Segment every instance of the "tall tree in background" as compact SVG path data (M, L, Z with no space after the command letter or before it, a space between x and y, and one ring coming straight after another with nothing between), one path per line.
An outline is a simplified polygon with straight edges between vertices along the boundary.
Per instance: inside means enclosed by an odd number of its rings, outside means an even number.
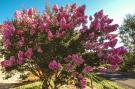
M131 14L127 15L125 19L124 20L124 21L122 25L120 28L120 39L121 37L123 44L124 42L124 46L125 46L129 49L129 53L125 55L125 58L126 60L123 65L122 68L123 71L127 71L130 72L135 70L135 15L129 15Z

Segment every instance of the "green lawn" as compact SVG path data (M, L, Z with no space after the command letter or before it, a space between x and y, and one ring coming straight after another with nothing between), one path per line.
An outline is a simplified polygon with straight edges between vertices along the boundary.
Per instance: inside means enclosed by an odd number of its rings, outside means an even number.
M112 82L108 80L106 80L100 77L95 78L99 80L97 80L93 81L94 89L126 89L124 88L123 88L116 83ZM14 88L15 89L43 89L41 88L42 84L39 80L38 82L35 82L30 84L24 85ZM90 89L90 83L88 80L87 88L85 89ZM62 89L70 89L66 87L66 85L59 88Z

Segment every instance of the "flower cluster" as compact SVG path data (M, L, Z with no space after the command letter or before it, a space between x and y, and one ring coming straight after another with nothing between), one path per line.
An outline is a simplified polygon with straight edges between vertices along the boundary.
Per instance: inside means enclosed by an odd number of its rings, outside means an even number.
M71 54L73 55L68 55L65 59L66 62L72 62L78 66L80 66L84 61L80 56L76 54Z
M79 74L79 79L80 81L79 82L81 89L85 89L86 87L86 80L84 76L80 75Z
M50 68L48 69L55 70L59 69L61 65L59 64L61 63L57 63L56 60L52 60L49 64L48 67Z

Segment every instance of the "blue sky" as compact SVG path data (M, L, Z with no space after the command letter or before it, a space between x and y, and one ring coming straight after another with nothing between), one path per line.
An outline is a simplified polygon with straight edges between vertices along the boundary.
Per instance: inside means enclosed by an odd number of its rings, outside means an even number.
M102 9L104 10L105 14L108 14L110 18L114 19L114 23L116 23L120 25L121 25L124 18L126 14L135 14L135 0L0 0L0 24L1 24L5 21L9 19L12 19L13 17L13 13L14 15L15 10L20 10L24 9L33 8L31 7L35 8L41 12L44 10L45 6L46 3L52 6L55 4L59 5L60 6L64 6L68 3L69 4L75 3L79 6L85 4L86 6L86 14L88 15L92 15L96 12ZM119 40L119 44L118 42L117 46L120 46L124 44L120 43L120 39Z
M25 9L33 7L37 9L41 12L44 10L45 4L46 3L50 4L52 7L54 4L58 4L60 6L65 6L68 2L69 4L76 3L78 6L81 5L85 4L86 6L86 14L88 15L92 15L96 12L102 9L104 10L105 14L106 14L110 15L108 16L114 19L114 23L116 23L121 24L124 16L129 13L131 14L135 13L135 0L0 0L0 23L1 23L6 20L11 19L13 16L13 12L14 14L15 10L18 10Z

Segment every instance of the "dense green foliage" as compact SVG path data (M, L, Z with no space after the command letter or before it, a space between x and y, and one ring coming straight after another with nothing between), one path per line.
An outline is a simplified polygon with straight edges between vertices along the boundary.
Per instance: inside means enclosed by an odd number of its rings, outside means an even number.
M125 17L127 18L125 18L123 23L120 28L120 39L121 37L123 44L124 42L124 46L126 46L129 50L129 54L128 52L125 56L125 60L121 67L121 71L128 72L135 72L135 15L130 15L130 14Z

